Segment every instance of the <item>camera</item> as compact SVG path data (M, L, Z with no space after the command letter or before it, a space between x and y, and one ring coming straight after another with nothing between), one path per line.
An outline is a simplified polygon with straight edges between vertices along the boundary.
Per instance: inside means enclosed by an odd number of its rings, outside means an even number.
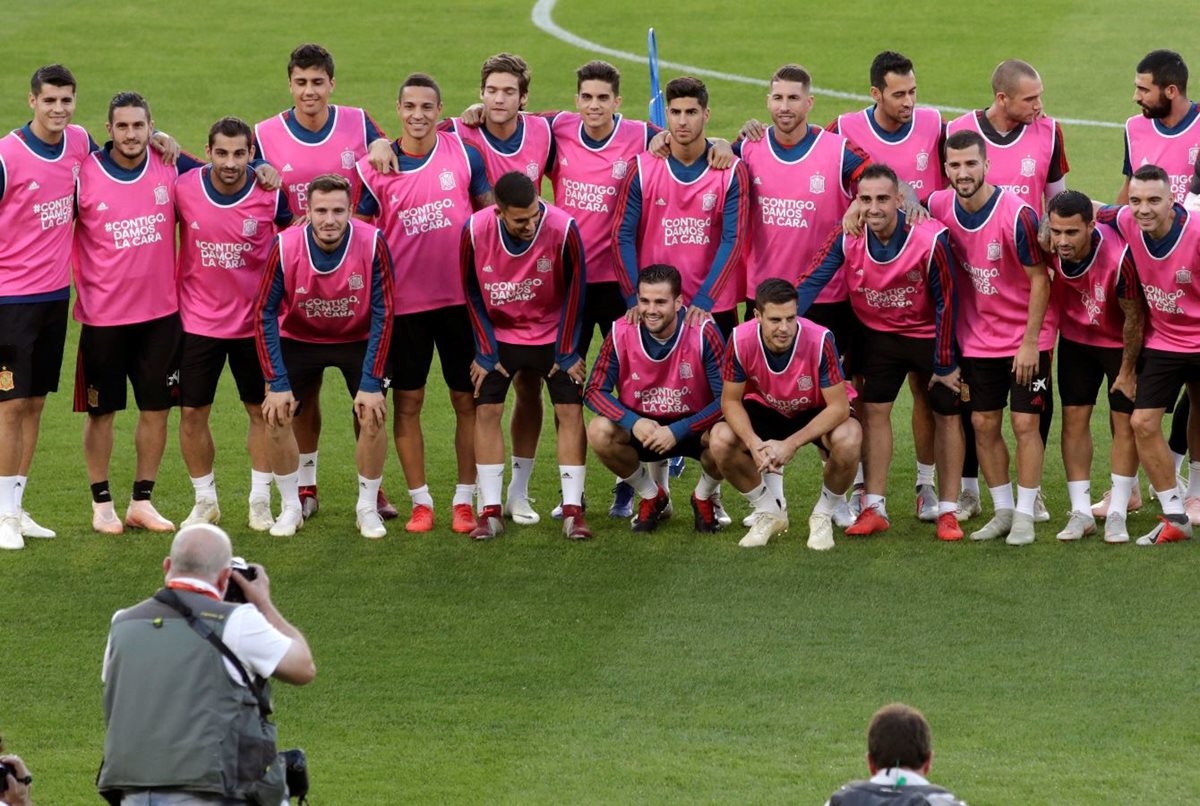
M7 778L10 774L20 783L26 786L32 785L33 775L27 775L23 777L18 776L15 768L11 765L0 762L0 795L6 794L7 788ZM307 787L307 777L304 782Z
M230 567L235 570L239 571L246 579L253 580L257 578L257 570L246 562L244 558L235 556L231 560ZM237 581L231 580L225 591L224 600L231 603L246 603L245 595Z
M299 748L286 750L280 753L284 760L286 771L286 779L289 798L293 798L305 803L309 787L307 759L304 750Z

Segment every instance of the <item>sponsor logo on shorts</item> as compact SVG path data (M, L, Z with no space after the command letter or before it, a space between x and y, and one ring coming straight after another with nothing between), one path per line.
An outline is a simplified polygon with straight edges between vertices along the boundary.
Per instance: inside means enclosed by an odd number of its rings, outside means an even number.
M95 408L99 407L99 390L93 386L89 386L87 389L87 403L88 407Z

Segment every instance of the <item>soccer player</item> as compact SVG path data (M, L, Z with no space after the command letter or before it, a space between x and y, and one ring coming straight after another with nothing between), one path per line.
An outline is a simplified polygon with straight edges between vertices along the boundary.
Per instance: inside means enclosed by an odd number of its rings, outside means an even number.
M1049 232L1050 248L1046 263L1055 273L1050 302L1056 310L1061 330L1057 361L1058 387L1062 409L1062 451L1071 510L1067 524L1057 535L1058 540L1075 541L1097 530L1089 496L1093 447L1090 420L1100 385L1107 379L1112 435L1111 460L1112 494L1109 501L1104 538L1109 543L1127 543L1126 515L1137 476L1138 456L1130 421L1143 316L1136 271L1129 249L1115 228L1094 222L1092 201L1079 191L1064 191L1050 200L1045 228ZM1137 344L1123 347L1126 331Z
M965 402L970 405L979 462L992 497L995 515L985 526L971 534L973 541L1005 537L1008 545L1026 545L1034 541L1034 509L1042 473L1045 446L1038 429L1040 411L1049 405L1051 352L1056 332L1052 316L1047 315L1050 287L1043 256L1037 241L1038 219L1032 208L1014 193L992 185L986 178L989 170L988 147L980 133L966 129L949 135L946 145L945 172L953 188L934 192L928 201L931 214L947 227L952 250L960 270L956 288L959 302L956 329L961 358ZM1015 433L1018 487L1015 509L1009 472L1009 453L1001 431L1004 406L1010 407L1012 428Z
M318 175L335 173L349 180L355 198L359 195L361 182L355 166L374 143L377 150L390 154L390 143L364 109L329 103L335 88L335 65L332 55L319 44L305 43L296 47L290 55L287 67L288 86L294 102L291 108L258 123L255 127L257 155L279 168L290 209L301 217L307 208L307 185ZM320 379L307 391L312 397L303 401L293 425L300 449L300 485L305 517L312 517L319 508L317 485L318 446L322 423L319 403ZM380 491L379 510L387 517L396 517L396 511Z
M1147 54L1136 66L1133 100L1142 112L1127 119L1125 129L1124 183L1118 197L1118 204L1127 203L1131 177L1136 168L1148 164L1158 165L1168 173L1174 201L1183 203L1188 192L1188 187L1197 167L1200 150L1200 107L1187 96L1188 69L1180 54L1169 50L1155 50Z
M571 217L560 209L539 199L533 180L521 172L501 175L494 188L496 205L474 213L463 230L461 250L462 274L476 348L471 374L476 396L475 449L481 508L472 539L492 539L504 529L501 501L504 453L501 419L508 388L514 375L524 369L546 380L555 412L564 534L573 540L592 537L582 512L586 449L580 388L585 378L584 363L576 352L586 271L578 229Z
M598 415L587 425L588 442L603 464L642 497L631 526L634 532L653 532L664 517L669 500L667 492L652 476L642 462L658 462L674 456L689 456L701 462L702 470L691 500L696 531L713 533L721 527L713 501L722 478L708 446L711 427L720 419L722 340L713 323L706 319L694 324L684 323L680 272L674 267L658 264L639 271L637 323L622 316L614 321L603 343L584 393L585 403Z
M839 271L847 284L853 313L863 325L860 398L864 435L865 492L862 511L845 533L862 537L889 529L885 492L893 445L891 410L906 376L915 371L920 381L916 388L936 417L935 452L941 494L937 509L937 536L943 540L960 540L963 535L956 518L959 479L964 451L959 412L959 373L954 354L954 263L945 227L934 220L910 226L900 208L901 195L898 176L884 163L872 163L860 174L856 199L865 216L866 231L858 238L837 231L799 280L798 312L801 316ZM921 515L921 489L917 489L917 515Z
M404 79L396 106L403 134L391 147L400 169L382 175L364 157L357 165L364 186L356 214L378 221L395 261L395 316L390 361L396 398L393 435L412 501L411 517L404 528L410 532L429 532L434 527L434 501L426 482L424 438L420 418L435 345L456 418L455 443L458 476L452 503L452 530L468 534L476 525L472 503L475 490L474 429L475 409L470 369L474 348L459 269L459 251L462 229L472 212L494 203L482 156L476 147L464 144L456 134L436 130L442 104L439 85L427 74L415 73Z
M219 522L220 512L213 470L215 451L209 420L220 376L227 360L249 419L247 445L251 466L248 525L254 531L266 531L274 524L270 499L271 474L262 409L265 385L254 342L254 305L276 231L293 223L286 195L279 189L267 190L254 181L250 168L254 155L253 135L249 125L237 117L224 117L210 127L205 153L212 165L180 176L175 185L175 200L180 236L177 272L180 317L183 329L179 384L181 412L179 436L182 454L194 487L194 506L182 525Z
M1169 174L1160 166L1144 165L1135 170L1129 181L1129 206L1101 208L1097 217L1100 222L1114 224L1129 246L1147 308L1141 371L1138 375L1131 423L1139 456L1164 512L1157 527L1137 539L1137 545L1154 545L1191 538L1192 526L1185 508L1185 496L1200 506L1200 462L1191 463L1187 492L1181 490L1174 478L1172 459L1160 426L1166 409L1174 404L1181 386L1186 386L1190 401L1200 400L1200 360L1196 355L1196 335L1200 326L1200 292L1195 271L1200 255L1200 225L1174 198ZM1126 332L1125 346L1131 350L1141 346L1141 334ZM1194 440L1189 446L1193 458L1200 447Z
M721 405L724 421L713 426L710 445L720 471L753 507L753 524L738 545L757 548L788 527L782 471L802 445L815 443L824 460L822 491L809 519L808 547L818 550L833 548L832 516L851 483L860 458L862 431L852 412L853 388L845 383L834 338L827 329L797 316L797 292L792 282L770 277L756 289L754 319L735 328L725 353Z
M327 367L337 367L344 379L360 426L357 438L358 499L356 505L356 526L363 538L383 538L387 533L377 509L378 494L387 449L385 375L393 318L394 289L391 258L382 232L367 223L352 220L352 184L339 174L324 174L311 181L305 191L307 225L287 229L275 237L255 308L255 338L260 364L268 386L262 408L266 423L271 467L282 498L282 509L269 533L276 536L292 536L305 522L298 489L299 451L292 425L299 403Z

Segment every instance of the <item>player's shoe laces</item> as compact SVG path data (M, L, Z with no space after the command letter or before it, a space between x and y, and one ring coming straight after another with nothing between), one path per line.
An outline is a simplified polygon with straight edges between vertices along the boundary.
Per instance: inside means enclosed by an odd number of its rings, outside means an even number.
M1097 520L1103 520L1108 517L1110 508L1112 491L1110 490L1106 492L1101 500L1092 506L1091 510L1093 517ZM1126 510L1130 514L1138 511L1142 508L1143 502L1140 484L1133 486Z
M370 539L379 539L385 537L387 532L377 508L366 508L356 509L356 527L362 537Z
M399 512L396 506L391 503L386 496L382 488L377 492L376 510L381 519L388 520L394 519L399 516Z
M938 516L936 535L939 540L948 541L956 541L960 540L964 537L964 533L954 512L946 512Z
M719 531L722 527L717 518L713 498L701 500L693 493L691 497L691 502L694 518L694 531L704 533L714 533Z
M1104 533L1104 541L1111 544L1128 543L1130 538L1126 523L1126 515L1114 512L1106 518Z
M284 507L269 530L269 535L280 537L289 537L295 535L296 531L303 527L304 521L302 510L291 507Z
M935 522L938 518L938 496L932 484L925 484L916 486L916 512L918 520L924 522Z
M856 518L861 513L863 506L863 500L865 493L865 486L862 484L854 484L850 493L848 506L853 518ZM850 523L840 524L836 524L844 528L850 525L853 521L852 519ZM835 523L837 522L835 517Z
M957 510L956 517L961 522L968 521L982 513L982 508L980 499L978 493L973 491L964 489L960 493L957 503Z
M19 550L25 548L25 542L20 530L20 516L14 512L0 516L0 549L7 550Z
M452 520L452 531L461 534L470 534L476 525L476 520L472 505L465 503L453 505L452 511L453 515Z
M434 515L432 507L422 504L413 505L410 518L405 525L405 530L411 533L428 532L432 531L434 524Z
M1191 496L1184 499L1184 507L1185 513L1188 517L1189 521L1192 525L1200 525L1200 496Z
M527 497L511 498L504 504L503 515L510 517L514 522L520 525L536 525L540 520L540 516L532 507L534 499Z
M1035 530L1034 526L1036 517L1021 512L1013 511L1012 516L1011 527L1005 539L1006 544L1012 546L1023 546L1032 544L1035 540Z
M711 495L709 499L713 506L714 514L718 523L722 528L730 526L733 522L731 517L724 508L721 500L720 489L719 489Z
M686 468L686 462L685 457L681 456L673 457L668 460L668 470L669 478L678 478L682 476Z
M21 536L26 538L45 539L51 539L56 537L56 533L52 530L38 524L23 508L20 512L19 526Z
M858 516L864 511L861 506L861 498L860 505L857 509L850 503L844 500L838 502L835 507L832 517L832 522L839 528L845 529L851 527L856 521Z
M821 551L832 549L835 545L833 534L833 524L830 516L814 513L809 517L809 535L807 539L807 546L811 549Z
M996 510L992 518L982 528L971 533L969 538L974 541L985 541L1007 536L1012 527L1014 510L1009 509Z
M635 492L632 486L620 480L613 488L613 501L608 511L608 517L623 519L632 517Z
M181 524L182 527L204 524L218 524L220 519L220 512L218 503L215 499L201 498L196 500L191 511Z
M868 536L875 533L887 531L891 526L888 519L879 509L877 504L864 508L855 521L844 531L847 536Z
M764 512L758 514L746 535L737 544L742 547L756 547L765 546L771 537L785 531L789 525L786 513L780 512Z
M1077 541L1088 535L1096 533L1096 521L1090 513L1084 513L1076 511L1071 511L1067 525L1055 537L1060 541Z
M1034 507L1034 521L1037 523L1049 522L1051 518L1050 514L1045 504L1041 489L1039 489L1036 496Z
M124 526L116 513L114 505L111 501L92 503L93 512L92 527L94 531L104 534L123 534Z
M570 540L584 540L591 539L593 535L585 520L583 507L579 505L564 505L562 511L563 534Z
M503 513L502 508L498 505L486 506L480 511L475 528L469 533L471 538L475 540L489 540L501 534L504 530Z
M124 522L127 527L141 528L151 532L160 533L171 532L175 530L174 524L160 514L149 500L132 500L127 508Z
M316 515L319 510L318 489L316 485L299 487L299 496L301 503L301 516L306 520Z
M637 513L631 523L631 531L641 533L647 533L655 531L661 521L665 519L663 515L669 502L668 493L659 485L656 496L649 498L643 498L639 503Z
M271 508L270 500L266 498L257 498L249 501L248 516L248 525L251 530L258 532L268 531L275 523Z
M1160 516L1158 525L1148 533L1138 538L1136 544L1140 546L1149 546L1181 541L1190 539L1192 535L1192 526L1185 516L1181 522L1172 520L1167 516Z

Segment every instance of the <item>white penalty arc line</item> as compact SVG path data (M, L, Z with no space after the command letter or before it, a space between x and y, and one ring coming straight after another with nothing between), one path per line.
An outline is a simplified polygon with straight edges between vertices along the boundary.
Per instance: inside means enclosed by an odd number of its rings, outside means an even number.
M648 65L648 56L612 48L583 38L563 28L553 21L552 14L559 0L537 0L532 9L531 16L533 24L543 32L560 41L586 51ZM659 59L659 64L692 75L761 87L769 86L769 82L763 79L724 72L687 64ZM871 103L873 99L869 96L812 86L811 94L847 100ZM1055 118L1060 124L1121 129L1125 124L1111 122L1069 118ZM962 114L975 110L958 107L921 104L942 112Z

